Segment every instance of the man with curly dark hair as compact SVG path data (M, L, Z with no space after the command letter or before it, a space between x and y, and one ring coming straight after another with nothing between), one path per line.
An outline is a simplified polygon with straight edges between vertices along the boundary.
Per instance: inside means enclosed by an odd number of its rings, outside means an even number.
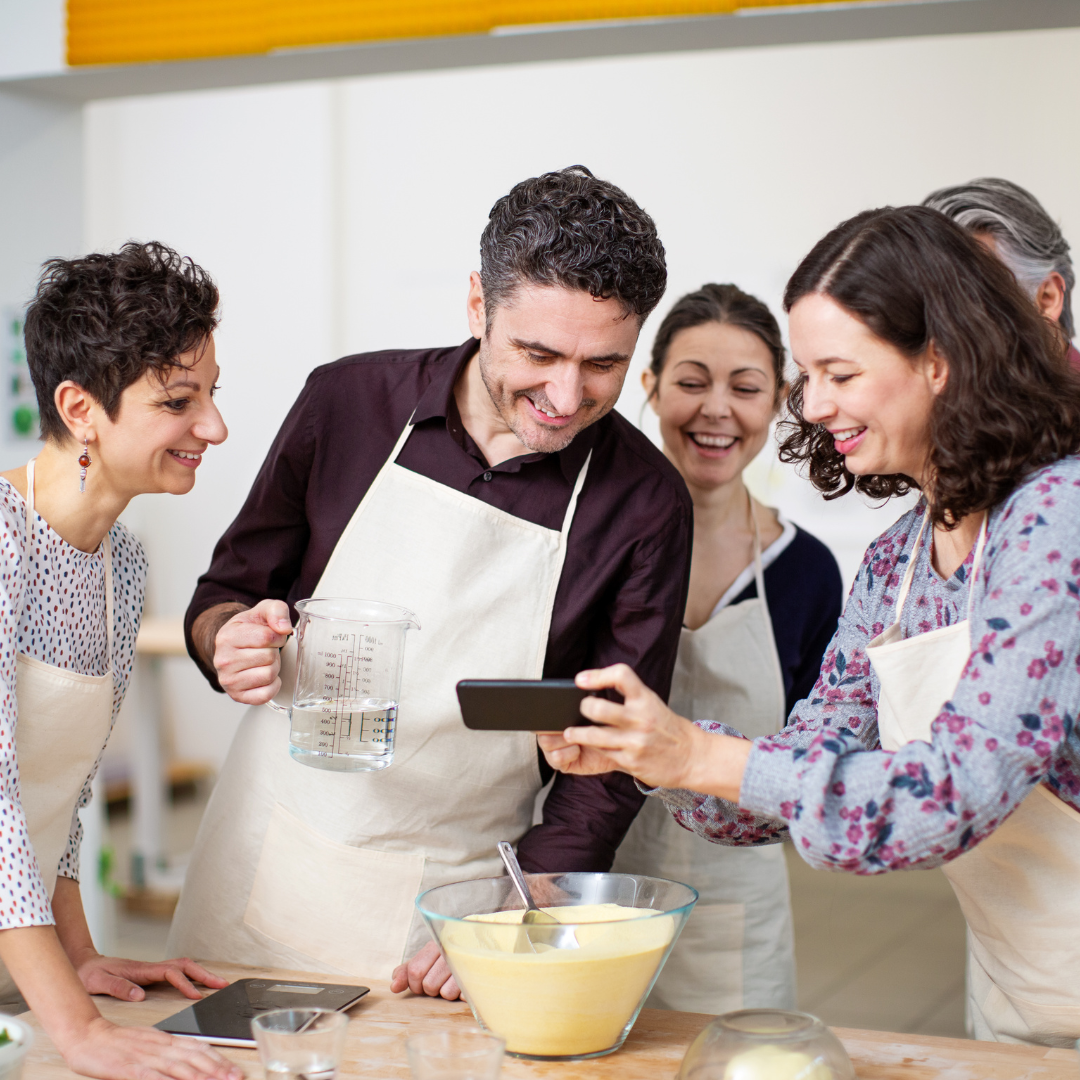
M651 217L620 189L578 166L523 181L495 204L481 240L481 270L471 275L466 309L472 338L456 348L380 352L349 357L314 371L272 446L247 502L219 544L187 612L188 648L214 687L251 706L230 753L199 836L170 941L192 955L393 979L393 988L456 998L456 984L412 906L418 891L447 882L499 873L498 840L514 841L527 871L606 870L643 797L626 778L558 778L546 802L542 824L532 827L535 799L548 776L531 734L469 732L462 723L454 688L460 678L572 677L581 668L625 659L660 696L669 692L688 580L691 518L690 498L676 471L640 432L614 411L643 321L660 301L666 282L665 254ZM393 767L341 777L301 767L289 755L289 725L263 705L282 690L280 651L291 629L291 602L320 594L388 600L416 611L422 629L408 643Z

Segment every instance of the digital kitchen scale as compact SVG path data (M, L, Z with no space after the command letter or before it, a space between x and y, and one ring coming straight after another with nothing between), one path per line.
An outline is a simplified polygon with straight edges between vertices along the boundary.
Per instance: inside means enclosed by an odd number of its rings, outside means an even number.
M316 1008L344 1012L370 991L365 986L254 979L240 979L156 1024L157 1028L174 1035L198 1038L204 1041L221 1045L252 1047L256 1045L251 1029L251 1020L261 1013L278 1009L303 1009Z

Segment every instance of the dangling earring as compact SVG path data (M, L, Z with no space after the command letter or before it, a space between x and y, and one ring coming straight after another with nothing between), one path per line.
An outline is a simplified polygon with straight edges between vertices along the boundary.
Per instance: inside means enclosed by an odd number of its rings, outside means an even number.
M78 460L80 468L80 476L79 487L80 493L85 493L85 483L87 468L92 464L92 460L88 452L87 439L84 437L84 449Z

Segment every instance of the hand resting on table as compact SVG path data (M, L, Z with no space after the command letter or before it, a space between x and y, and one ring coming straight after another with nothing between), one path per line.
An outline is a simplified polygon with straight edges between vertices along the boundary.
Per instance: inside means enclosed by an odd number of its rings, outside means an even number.
M418 995L439 996L447 1000L457 1000L462 996L460 990L438 945L433 941L423 946L411 959L393 970L390 990L394 993L401 993L407 989Z

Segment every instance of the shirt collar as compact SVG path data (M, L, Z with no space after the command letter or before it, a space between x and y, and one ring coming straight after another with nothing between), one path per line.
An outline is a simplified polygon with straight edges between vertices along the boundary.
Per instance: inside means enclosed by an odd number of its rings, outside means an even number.
M445 363L438 369L417 403L413 418L414 424L438 418L447 423L452 417L460 423L454 395L454 385L465 366L478 352L479 340L470 338L450 353ZM588 454L595 445L598 437L597 424L594 423L578 435L566 449L556 454L564 477L570 485L574 484ZM545 459L551 455L538 452L519 456L499 465L499 472L519 472L522 466Z
M477 339L470 337L467 341L450 353L445 363L438 367L431 381L421 395L414 412L413 422L418 423L438 417L445 419L453 414L452 409L454 385L464 367L478 351L479 343Z

